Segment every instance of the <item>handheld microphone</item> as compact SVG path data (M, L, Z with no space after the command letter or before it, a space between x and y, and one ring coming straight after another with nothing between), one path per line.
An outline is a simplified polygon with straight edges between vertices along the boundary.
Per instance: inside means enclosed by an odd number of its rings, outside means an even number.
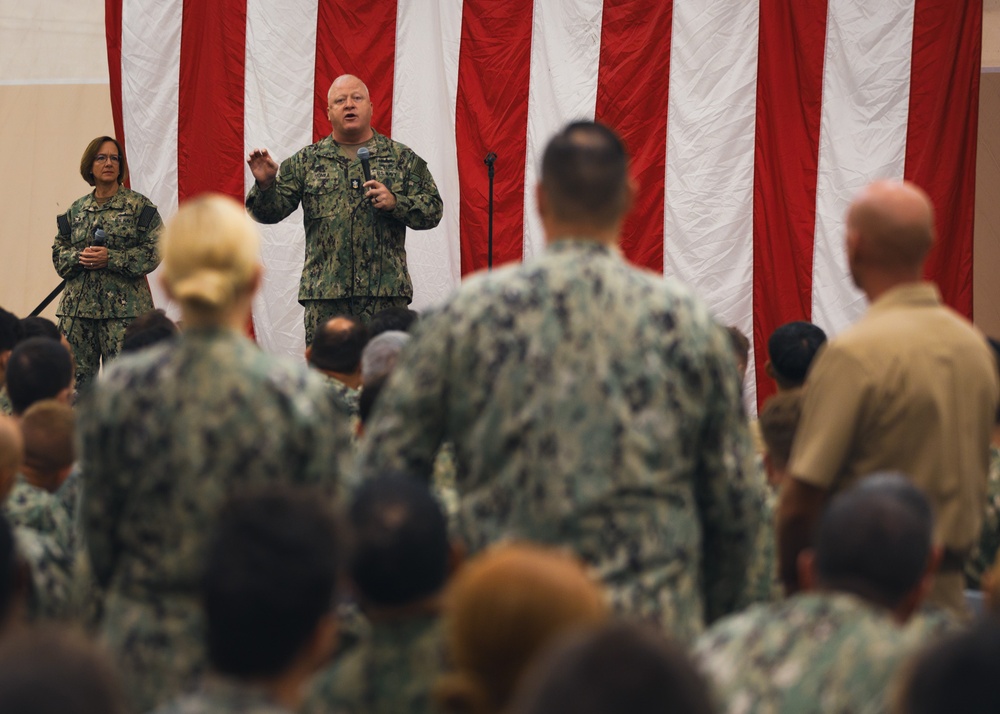
M366 182L372 180L372 177L370 167L370 150L366 147L360 147L357 152L357 157L361 162L364 175Z
M91 246L99 247L103 247L107 245L107 234L99 225L94 231L93 238L91 242Z

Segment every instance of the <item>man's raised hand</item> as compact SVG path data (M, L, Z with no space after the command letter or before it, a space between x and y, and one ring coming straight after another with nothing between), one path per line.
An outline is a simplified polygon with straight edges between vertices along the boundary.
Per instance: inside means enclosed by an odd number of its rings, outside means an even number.
M247 159L248 165L255 179L259 189L265 190L271 187L275 180L278 172L279 165L269 154L267 149L257 148L250 152Z

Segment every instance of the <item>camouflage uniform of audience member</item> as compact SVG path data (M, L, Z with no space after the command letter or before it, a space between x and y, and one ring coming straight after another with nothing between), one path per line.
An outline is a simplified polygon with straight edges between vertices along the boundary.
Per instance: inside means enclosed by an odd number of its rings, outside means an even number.
M292 714L288 710L272 700L262 691L212 677L205 679L197 691L156 709L154 714Z
M446 671L446 657L442 625L439 615L393 622L373 623L365 640L314 679L311 689L301 710L301 714L430 714L435 711L430 695L434 682Z
M742 609L756 603L770 602L780 599L783 593L777 567L777 548L775 528L775 516L778 495L776 490L768 482L763 463L763 457L758 453L756 457L758 479L752 491L753 508L758 512L760 518L753 542L745 589L738 609Z
M9 416L13 414L13 407L11 403L5 386L0 386L0 414Z
M51 534L65 546L68 553L75 550L76 536L73 520L63 503L56 494L50 493L27 482L24 477L19 475L4 505L4 511L12 527L24 526L45 534Z
M338 406L348 418L352 443L357 447L357 428L359 421L359 403L361 390L350 387L343 382L331 376L320 373L323 377L332 394L334 400Z
M333 494L353 455L345 421L318 374L264 353L242 335L230 329L190 328L180 340L164 344L112 365L98 388L82 401L80 412L81 471L86 481L82 506L85 539L96 583L107 590L101 631L114 652L134 708L145 712L191 684L204 666L202 622L196 596L202 553L217 507L235 490L270 483L321 485Z
M965 563L965 571L967 586L972 589L980 589L982 575L993 566L1000 547L1000 447L991 444L987 488L987 496L985 506L983 524L979 543Z
M139 193L120 187L115 195L100 205L91 193L76 201L57 221L59 230L52 249L53 263L58 274L67 281L57 312L60 330L65 334L72 347L77 366L76 385L80 390L97 374L103 354L105 363L119 353L126 327L132 319L153 309L152 297L145 276L156 268L159 262L156 245L162 223L155 206ZM89 270L80 265L80 252L93 242L95 230L99 227L107 233L108 264L105 269Z
M74 556L54 535L40 532L31 528L21 526L13 528L18 550L31 570L31 587L28 599L28 613L31 620L63 619L74 615Z
M874 714L888 711L889 686L900 665L919 645L886 611L846 593L809 593L788 599L778 605L754 607L744 613L720 621L695 642L694 655L713 684L721 712L850 712L854 714Z
M594 241L567 237L552 242L539 259L469 279L439 312L421 319L414 338L380 398L359 457L363 476L398 469L430 477L434 457L442 441L454 441L459 532L473 552L506 537L570 546L596 569L618 611L656 620L680 640L691 639L705 622L732 610L746 578L749 538L756 520L748 498L752 448L740 399L740 387L726 332L714 322L706 307L681 284L631 268L617 250Z
M442 216L442 201L425 161L406 146L377 133L365 143L371 154L371 177L387 186L397 198L392 211L381 211L366 204L362 185L365 181L360 161L349 154L330 135L282 162L275 184L262 192L255 184L246 197L246 207L255 220L269 225L285 219L302 203L306 233L304 263L297 300L305 306L306 344L311 344L316 324L337 314L349 314L367 321L377 312L388 307L406 307L413 297L412 283L407 269L404 242L407 228L419 230L436 227Z

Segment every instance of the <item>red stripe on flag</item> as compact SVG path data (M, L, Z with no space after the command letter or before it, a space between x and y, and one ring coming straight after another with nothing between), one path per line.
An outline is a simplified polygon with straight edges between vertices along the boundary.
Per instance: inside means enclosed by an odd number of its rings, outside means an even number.
M463 275L487 267L488 221L488 177L484 159L489 152L496 152L494 195L493 265L523 259L524 182L527 140L527 125L533 6L532 0L464 0L463 9L456 109L456 142L460 185L461 271Z
M936 211L937 242L925 267L926 275L939 285L944 300L961 314L971 317L973 302L973 240L976 158L982 27L982 0L959 2L951 0L916 0L905 168L904 177L928 191Z
M630 173L638 183L638 194L622 231L621 246L626 257L636 264L662 273L664 264L663 245L669 70L673 0L651 3L644 0L606 0L602 20L602 31L595 118L618 131L631 155Z
M344 74L356 75L368 86L373 107L372 125L379 132L387 136L391 135L397 4L394 0L380 0L376 2L348 2L344 0L319 0L317 23L314 118L313 140L318 141L332 133L327 113L327 99L329 88L334 79Z
M826 0L809 3L789 3L782 0L763 0L760 6L756 125L755 133L753 333L758 407L776 390L766 373L767 341L774 329L786 322L811 319L813 254L827 5Z
M200 0L184 0L181 30L178 123L178 202L208 191L224 193L242 201L244 190L244 74L246 31L246 0L217 0L211 3Z
M125 139L123 121L122 86L122 0L105 0L105 26L109 73L110 97L116 138L124 147Z

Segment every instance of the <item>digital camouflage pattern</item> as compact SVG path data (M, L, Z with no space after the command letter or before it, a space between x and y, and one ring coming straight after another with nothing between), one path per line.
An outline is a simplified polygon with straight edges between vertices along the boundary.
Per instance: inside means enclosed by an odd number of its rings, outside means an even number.
M353 388L347 385L343 382L329 375L320 372L324 377L333 397L342 410L351 419L352 435L357 422L359 412L360 388Z
M5 386L0 385L0 414L9 416L13 414L13 408L11 403Z
M68 553L75 550L75 533L73 521L65 506L56 494L44 490L29 483L24 476L19 474L3 508L8 521L13 527L22 526L54 537L65 546Z
M54 270L67 281L57 311L60 329L71 343L77 363L77 387L83 389L98 371L102 353L106 362L118 354L125 326L130 320L153 309L152 297L145 276L156 268L159 262L157 242L163 224L157 212L146 230L139 226L140 215L146 207L155 207L145 196L122 187L105 203L99 206L92 192L73 203L66 214L70 227L70 234L57 233L52 250ZM96 270L85 270L79 263L80 252L93 242L94 232L99 226L107 233L108 267ZM94 323L112 318L128 318L108 328Z
M783 592L778 570L775 521L778 496L778 491L768 483L762 455L755 456L757 477L751 487L751 501L759 516L759 520L753 542L745 589L737 609L744 609L752 604L770 602L781 599Z
M431 700L431 691L438 677L446 671L445 643L440 619L435 616L422 616L393 622L372 623L368 637L315 678L301 710L302 714L428 714L437 711Z
M764 712L771 714L818 714L830 712L869 714L888 712L890 686L901 664L919 648L920 643L897 625L888 612L847 593L805 593L771 605L759 605L717 623L698 639L692 652L711 683L722 713Z
M966 560L965 569L967 587L980 590L982 577L986 571L992 568L1000 550L1000 447L991 444L986 498L983 523L980 540L970 557Z
M552 244L540 259L470 278L438 312L421 319L381 397L359 455L362 477L396 469L431 477L432 463L442 441L454 442L459 531L473 552L506 537L569 546L594 567L618 611L656 620L678 639L691 639L705 622L732 610L745 582L750 537L756 524L748 493L753 451L741 402L739 379L726 332L714 322L704 304L679 283L630 267L616 250L594 242L566 239Z
M321 377L302 365L268 355L234 329L188 329L181 338L117 360L79 406L80 469L85 481L82 508L85 539L96 584L107 591L101 631L112 649L135 711L148 711L189 684L204 665L200 615L196 596L205 545L219 506L235 491L275 483L317 487L332 495L353 457L346 422Z
M195 692L178 698L168 704L156 709L155 714L291 714L288 710L279 705L263 689L209 676Z
M247 195L246 206L252 216L261 223L272 224L284 220L302 203L306 235L304 264L298 296L300 302L358 296L391 296L412 298L412 285L407 269L404 243L406 227L417 230L434 228L442 217L442 201L425 161L407 147L375 132L373 138L365 143L371 154L370 162L372 178L386 185L395 195L397 203L392 212L375 209L364 198L364 177L360 160L352 157L330 136L303 149L282 163L275 185L263 192L254 185Z

